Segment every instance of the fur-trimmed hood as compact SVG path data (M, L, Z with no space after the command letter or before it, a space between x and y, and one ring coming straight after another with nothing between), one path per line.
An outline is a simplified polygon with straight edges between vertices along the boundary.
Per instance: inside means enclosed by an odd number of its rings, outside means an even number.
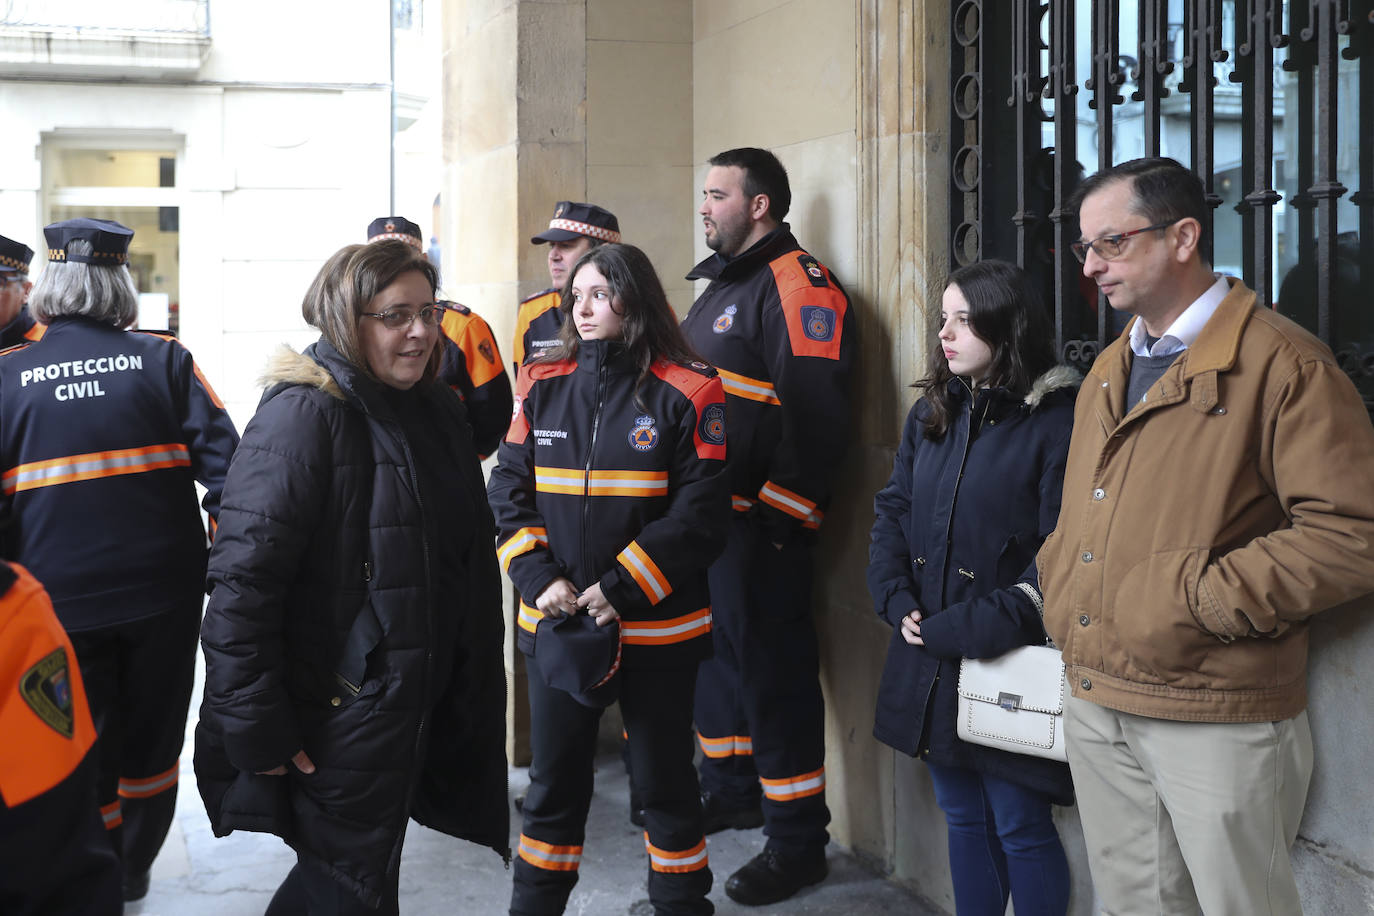
M316 388L341 400L347 399L334 377L325 367L305 353L298 352L286 344L281 344L271 355L258 380L259 384L266 392L283 385L303 385Z
M1082 374L1077 370L1067 365L1056 365L1037 378L1022 401L1033 410L1040 405L1044 398L1051 392L1062 389L1078 387L1082 380Z

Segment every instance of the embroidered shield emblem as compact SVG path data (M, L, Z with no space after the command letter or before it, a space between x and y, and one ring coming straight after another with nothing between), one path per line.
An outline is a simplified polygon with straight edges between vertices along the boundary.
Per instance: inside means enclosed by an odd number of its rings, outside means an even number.
M630 445L637 451L645 452L654 448L658 442L659 436L655 423L655 418L646 415L636 418L628 437Z
M66 652L63 648L58 648L40 660L25 672L20 679L20 692L25 701L38 717L64 737L71 738L74 732L74 715Z
M725 333L730 330L733 325L734 317L737 312L737 306L733 304L726 307L720 316L714 322L712 328L714 333L721 334Z

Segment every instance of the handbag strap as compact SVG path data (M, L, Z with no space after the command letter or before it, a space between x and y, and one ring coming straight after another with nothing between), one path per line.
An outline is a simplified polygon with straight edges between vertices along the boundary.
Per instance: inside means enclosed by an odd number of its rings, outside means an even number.
M1042 629L1044 629L1044 604L1043 597L1036 587L1027 582L1017 582L1012 587L1019 590L1030 599L1040 616L1042 623ZM1045 645L1053 647L1056 645L1046 632L1046 636Z

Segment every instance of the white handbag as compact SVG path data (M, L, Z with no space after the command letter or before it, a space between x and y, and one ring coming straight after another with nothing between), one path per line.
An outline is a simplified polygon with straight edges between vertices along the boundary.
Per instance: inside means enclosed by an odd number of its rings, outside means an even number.
M1052 646L1023 646L991 659L962 659L960 669L957 706L957 736L968 742L1066 762L1063 715L1065 688L1065 670L1060 651Z

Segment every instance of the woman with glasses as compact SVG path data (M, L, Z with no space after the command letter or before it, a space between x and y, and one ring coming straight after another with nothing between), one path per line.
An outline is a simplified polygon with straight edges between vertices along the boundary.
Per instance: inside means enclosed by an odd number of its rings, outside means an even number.
M516 412L488 488L498 522L501 559L523 599L517 623L517 644L529 666L532 758L510 908L512 916L551 916L563 913L582 861L585 824L593 788L593 758L602 708L614 699L605 688L567 692L546 653L563 617L576 614L617 632L621 649L617 679L635 787L644 806L649 899L655 913L688 916L713 913L699 789L694 763L693 698L699 662L711 652L711 622L706 570L724 546L730 507L725 471L724 392L715 371L692 355L649 259L632 245L604 244L582 255L562 292L560 342L520 369Z
M875 737L927 763L937 800L947 819L949 858L958 916L1002 916L1011 897L1017 916L1064 916L1071 888L1066 857L1051 817L1051 803L1072 804L1073 794L1067 764L963 742L956 733L957 686L962 658L992 658L1019 646L1046 644L1034 555L1057 521L1078 374L1056 363L1048 315L1021 268L990 259L952 273L941 303L940 324L930 357L931 373L914 386L922 393L908 416L890 480L877 495L867 577L877 612L893 629L877 702Z
M209 572L210 598L201 634L206 660L205 696L196 737L197 780L217 836L240 828L277 833L297 852L298 860L268 907L268 914L397 913L400 852L408 819L509 854L504 745L505 682L499 576L489 535L494 526L461 400L447 386L434 382L439 362L435 270L426 258L402 241L344 247L326 262L304 298L303 315L322 335L303 354L284 348L266 370L265 394L230 467Z

